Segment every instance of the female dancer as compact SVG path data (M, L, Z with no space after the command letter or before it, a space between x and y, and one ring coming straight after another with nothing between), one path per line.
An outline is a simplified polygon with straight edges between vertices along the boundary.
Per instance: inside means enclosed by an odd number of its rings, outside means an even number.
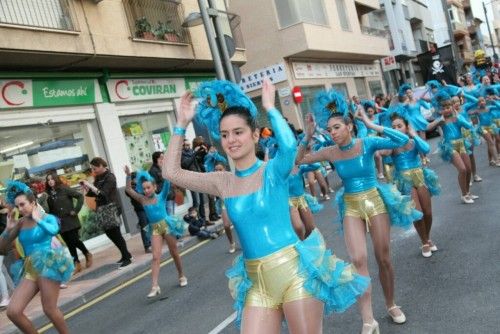
M280 333L283 312L292 333L322 333L322 312L341 311L356 301L356 297L365 290L368 284L367 279L354 273L352 266L334 257L325 248L323 239L316 228L305 241L300 241L293 229L289 213L287 180L294 165L296 142L292 131L279 112L274 107L275 87L265 79L262 90L263 105L269 116L278 144L276 156L267 162L256 159L255 148L259 135L255 125L256 107L238 86L226 81L212 81L200 85L198 91L202 99L198 105L197 118L207 124L213 137L218 138L220 129L222 148L233 159L236 169L235 174L224 172L201 174L181 169L180 164L182 142L186 127L195 116L191 92L182 96L174 134L169 145L163 171L166 178L173 180L182 187L212 194L223 198L229 215L238 234L243 252L235 261L234 267L227 272L237 311L237 324L243 316L242 333Z
M47 201L49 209L49 213L54 215L59 218L61 228L60 233L70 252L74 260L75 268L75 273L81 272L82 268L78 257L77 248L81 250L85 257L87 269L92 266L92 255L80 239L79 230L81 227L78 214L83 204L83 195L67 186L62 183L57 173L51 172L46 177L46 191L48 195ZM73 201L76 200L76 205Z
M230 244L229 251L232 255L236 250L236 244L233 237L232 230L232 224L228 216L227 211L221 198L217 198L216 205L220 208L220 212L225 232L226 235ZM227 171L226 170L225 162L219 161L215 164L214 171L221 172ZM226 162L225 158L224 159Z
M166 200L169 193L170 183L165 179L160 193L156 195L156 184L153 177L147 171L138 171L136 175L136 190L132 189L131 172L127 165L124 169L126 176L126 193L131 197L143 205L149 225L149 233L151 237L152 253L151 273L152 277L152 288L146 298L152 298L161 294L161 290L158 282L160 267L161 255L163 240L165 240L169 249L170 254L174 261L179 277L179 284L182 288L187 285L187 279L183 274L181 258L180 258L177 247L177 237L183 237L186 228L185 223L175 218L168 215L166 211Z
M8 217L7 227L0 237L0 254L5 255L15 240L19 250L24 259L23 272L21 273L22 279L13 294L7 309L7 317L24 333L39 333L24 313L25 308L39 291L44 312L59 333L69 333L68 329L62 313L57 306L57 302L59 295L60 284L69 280L74 269L72 258L63 247L51 248L52 238L59 233L59 225L56 217L42 212L41 207L37 204L35 196L31 190L23 183L14 180L7 185L7 202L12 206L16 206L22 218L17 221L14 218L14 211L11 207Z
M440 144L441 156L444 161L450 162L454 165L458 172L458 181L461 192L461 199L464 204L473 204L476 196L470 194L471 166L470 159L467 152L464 139L462 133L462 129L472 130L472 124L468 122L461 116L455 113L453 109L450 95L443 91L439 91L435 96L435 100L440 106L441 116L428 125L428 130L431 130L438 126L442 129L443 135L443 140Z
M422 115L419 108L423 107L426 109L431 109L431 105L427 102L422 99L416 100L413 95L413 90L409 84L403 84L399 90L399 95L402 99L406 98L406 109L400 109L406 111L404 115L401 116L405 117L411 125L413 129L415 129L422 138L425 139L425 133L428 123L426 119Z
M414 222L414 226L422 242L421 250L423 257L430 257L433 251L437 251L437 246L430 240L430 234L432 223L432 210L431 195L438 195L440 191L440 187L436 173L428 168L422 168L422 164L420 159L419 154L428 154L430 150L430 146L413 130L406 119L395 113L391 116L393 129L397 130L407 135L411 138L408 144L400 148L392 149L392 155L395 166L395 182L400 192L405 195L411 195L417 209L423 213L423 219Z
M345 241L350 256L357 270L364 275L368 275L366 236L366 231L370 231L376 257L379 267L379 276L384 293L388 312L395 323L404 323L406 318L400 307L396 305L394 294L394 275L390 255L390 224L407 227L420 218L421 213L413 209L411 198L401 195L394 186L378 183L375 172L374 161L375 150L394 148L404 146L409 140L407 136L397 131L373 124L361 109L359 113L367 127L385 135L388 138L376 137L367 137L356 139L351 136L352 126L351 120L347 115L347 109L343 96L335 91L320 92L316 97L314 107L315 118L320 127L327 128L337 146L329 147L304 157L304 149L314 133L315 125L313 117L309 114L307 118L307 132L296 159L301 163L311 163L325 160L333 162L336 170L344 185L345 190L337 192L337 200L339 207L339 213L345 234ZM371 302L371 288L359 300L363 324L363 333L378 333L378 323L373 317Z

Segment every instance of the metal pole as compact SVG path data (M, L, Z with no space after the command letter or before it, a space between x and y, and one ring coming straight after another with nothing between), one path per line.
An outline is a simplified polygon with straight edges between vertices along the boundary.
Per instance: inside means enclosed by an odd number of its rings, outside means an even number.
M222 80L226 79L218 47L212 32L210 18L204 0L198 0L199 7L203 22L209 46L213 60L216 73L218 79Z
M218 43L220 45L220 49L222 53L222 59L225 66L227 76L230 81L235 82L235 78L233 70L232 65L225 40L219 15L215 15L211 17L213 21ZM217 10L214 0L208 0L209 9L213 10Z
M495 45L492 35L490 27L489 20L487 16L487 12L486 7L484 1L482 3L486 21L490 39L491 43L491 46L493 50L493 56L496 62L497 59L498 61L498 56L496 52Z

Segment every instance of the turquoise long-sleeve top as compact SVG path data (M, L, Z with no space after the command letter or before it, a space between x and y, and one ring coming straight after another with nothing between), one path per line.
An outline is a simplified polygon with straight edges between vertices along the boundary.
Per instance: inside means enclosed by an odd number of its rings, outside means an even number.
M430 148L429 144L418 136L414 136L411 140L413 143L413 147L408 150L398 149L394 150L394 153L392 154L395 167L397 171L402 171L415 168L422 167L420 156L419 154L423 154L425 155L430 152Z
M34 226L30 228L24 228L19 231L18 238L24 250L25 256L29 256L36 250L47 250L51 249L51 242L53 237L59 233L59 225L56 217L50 214L45 214L41 220Z
M462 128L469 129L469 131L473 127L471 123L464 119L461 115L457 115L455 121L449 122L445 122L445 124L441 125L443 132L444 139L447 141L455 140L463 138L461 130Z
M166 219L167 215L166 206L166 200L170 190L170 183L168 180L164 180L161 192L159 194L155 194L152 196L156 197L156 203L152 204L142 204L147 217L149 224L154 224Z
M295 138L290 128L277 109L272 109L267 112L278 144L275 158L265 162L258 160L250 167L244 170L236 170L235 174L227 172L198 173L181 169L180 162L183 136L174 134L168 148L163 171L165 177L182 187L195 191L209 194L223 198L228 215L232 222L238 235L243 252L243 256L247 259L255 259L271 254L299 241L291 223L289 208L288 178L294 166L297 147Z
M425 131L428 124L427 120L423 117L420 111L420 107L424 107L426 109L431 109L431 104L421 99L419 99L414 103L406 105L404 109L399 109L405 111L402 116L406 118L410 123L415 130L420 131Z
M328 147L322 150L310 154L301 159L300 163L311 163L321 161L332 161L336 170L344 185L345 193L357 193L372 189L377 186L377 182L376 171L374 161L374 155L375 151L385 149L392 149L406 145L409 139L406 135L396 130L384 127L383 134L387 137L367 137L359 139L354 139L354 150L357 145L361 145L361 153L350 158L344 159L337 159L338 154L337 150L343 150L338 147Z
M296 173L291 173L288 179L289 187L289 197L296 197L301 196L305 193L305 189L304 184L303 175L308 172L318 170L316 169L321 168L321 163L312 163L314 164L301 165L296 169L298 169Z
M487 106L486 109L476 109L478 110L478 114L477 115L479 120L479 124L482 126L490 126L492 125L495 118L490 108L490 107Z

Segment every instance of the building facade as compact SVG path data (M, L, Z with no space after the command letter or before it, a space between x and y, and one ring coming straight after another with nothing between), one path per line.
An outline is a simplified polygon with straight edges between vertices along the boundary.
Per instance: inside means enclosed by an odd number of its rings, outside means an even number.
M90 1L56 0L38 1L6 0L0 2L0 163L0 180L25 176L42 178L50 170L55 170L71 187L78 187L78 180L90 178L89 161L96 155L108 160L111 171L116 174L125 213L124 232L136 232L136 221L128 199L123 196L125 181L123 165L130 165L135 169L146 168L150 165L152 152L165 150L175 123L175 109L182 92L194 88L200 82L214 77L212 60L203 26L184 29L181 25L187 13L199 11L197 1L125 0ZM233 58L234 63L241 65L246 60L240 33L233 20L236 16L227 12L224 1L218 1L225 32L235 40L237 49ZM84 238L94 238L98 233L91 225L92 212L81 215ZM180 213L191 205L190 193L178 188L176 199ZM191 127L187 136L195 137L195 132Z
M311 109L315 93L326 88L336 88L349 97L371 98L377 94L385 92L380 68L379 59L389 55L388 41L386 32L369 26L365 15L380 8L377 0L363 0L357 1L337 0L333 1L315 0L308 1L294 0L257 0L253 1L235 0L230 2L231 10L241 14L241 28L245 41L247 62L242 68L241 87L252 97L256 104L260 105L260 87L264 77L270 77L277 87L277 106L289 120L298 128L303 128L303 118ZM303 102L299 104L294 103L293 92L301 91ZM266 116L261 114L259 120L260 125L266 125Z

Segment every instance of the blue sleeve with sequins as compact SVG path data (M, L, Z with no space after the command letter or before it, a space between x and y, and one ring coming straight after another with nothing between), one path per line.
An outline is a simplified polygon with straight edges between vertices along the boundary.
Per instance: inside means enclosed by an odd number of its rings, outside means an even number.
M50 235L56 235L58 234L60 229L58 221L56 217L50 214L46 214L41 220L37 222L37 225Z
M387 137L367 137L363 139L363 142L367 151L371 153L375 152L376 150L387 149L391 149L403 146L407 144L409 140L409 137L399 131L384 127L383 134Z
M278 110L273 108L268 113L278 146L275 157L269 161L270 170L285 181L287 178L293 168L297 151L297 143L292 131Z
M430 147L428 143L419 136L418 135L414 137L413 138L415 146L419 153L425 154L424 155L429 153L430 151Z

